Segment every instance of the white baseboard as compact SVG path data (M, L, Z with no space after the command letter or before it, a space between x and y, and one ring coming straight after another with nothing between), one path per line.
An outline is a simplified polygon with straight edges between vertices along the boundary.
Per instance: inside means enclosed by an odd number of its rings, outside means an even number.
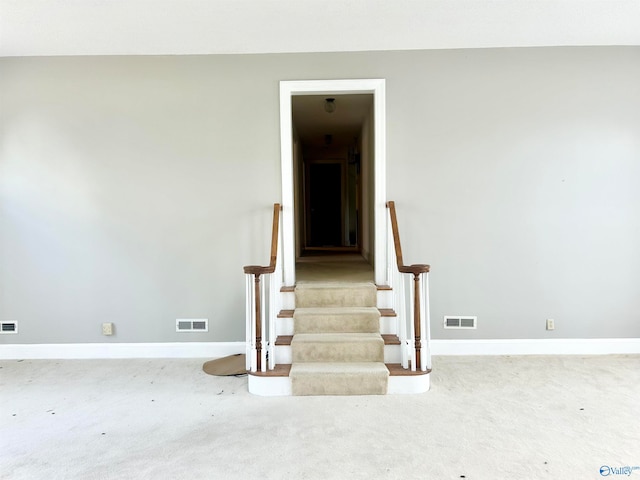
M72 344L0 344L0 360L15 359L107 359L132 358L218 358L239 353L245 353L245 342L175 342L173 343L94 343ZM431 341L432 355L567 355L572 354L587 355L610 354L640 354L640 338L614 338L612 339L496 339L474 340L439 340L435 339ZM280 363L291 363L280 359Z
M245 342L175 342L171 343L94 343L72 344L6 344L0 345L0 359L104 359L139 358L218 358L239 353L245 353Z
M431 340L432 355L549 355L569 355L573 354L586 355L613 354L640 354L640 338L612 338L608 339L496 339L474 340Z

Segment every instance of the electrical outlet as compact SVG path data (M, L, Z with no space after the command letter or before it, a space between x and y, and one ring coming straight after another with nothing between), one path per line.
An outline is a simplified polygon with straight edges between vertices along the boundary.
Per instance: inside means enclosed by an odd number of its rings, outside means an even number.
M553 319L547 319L546 322L546 330L550 331L555 329L555 323Z
M108 336L113 335L113 323L103 323L102 326L102 333L103 335Z

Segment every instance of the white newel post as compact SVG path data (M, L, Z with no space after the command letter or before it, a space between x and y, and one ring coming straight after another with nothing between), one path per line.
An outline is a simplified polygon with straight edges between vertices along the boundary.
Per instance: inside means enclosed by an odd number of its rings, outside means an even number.
M415 342L416 336L414 319L415 311L415 286L414 284L415 280L409 275L405 275L409 282L410 283L408 287L409 293L407 297L409 300L409 312L407 316L407 320L409 327L408 344L410 359L411 370L416 372L417 366Z
M250 280L250 275L245 274L245 360L247 372L251 370L251 308L250 293L249 289L251 278Z

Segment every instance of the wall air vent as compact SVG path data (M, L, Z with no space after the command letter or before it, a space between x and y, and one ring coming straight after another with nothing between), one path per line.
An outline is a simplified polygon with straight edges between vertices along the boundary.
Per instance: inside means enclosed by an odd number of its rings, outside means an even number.
M18 332L18 326L17 322L0 322L0 334L17 334Z
M176 319L176 332L208 332L208 319Z
M444 316L444 329L477 329L477 316Z

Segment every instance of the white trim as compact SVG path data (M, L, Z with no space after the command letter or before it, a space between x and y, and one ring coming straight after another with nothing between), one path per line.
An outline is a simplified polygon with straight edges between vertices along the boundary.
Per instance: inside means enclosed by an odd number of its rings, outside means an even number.
M355 79L351 80L280 81L280 128L281 150L282 200L282 230L283 234L282 247L284 285L295 285L295 248L293 164L292 122L291 102L294 95L320 94L325 95L355 94L370 93L374 95L374 207L374 247L375 279L378 284L386 283L386 198L386 116L385 79Z
M497 339L475 340L431 340L431 347L432 355L569 355L573 354L586 355L611 354L640 354L640 338L613 338L609 339Z
M386 87L385 80L378 80L374 90L374 146L374 212L374 277L377 284L382 286L388 282L386 257L387 253L386 215L386 203L387 199L386 194Z
M0 359L4 360L11 359L106 359L129 358L218 358L245 352L245 342L176 342L174 343L93 343L71 344L8 344L0 345Z
M265 377L253 375L248 375L248 391L253 394L261 396L292 396L292 383L290 377Z
M388 379L388 383L387 394L418 394L427 392L430 388L430 373L419 375L397 376L390 375Z
M281 180L282 196L281 200L282 236L283 280L283 284L290 286L295 285L295 241L294 218L294 186L293 163L292 113L291 98L294 94L295 82L280 82L280 129L281 151Z
M276 364L292 364L292 350L291 345L276 345L275 350Z

